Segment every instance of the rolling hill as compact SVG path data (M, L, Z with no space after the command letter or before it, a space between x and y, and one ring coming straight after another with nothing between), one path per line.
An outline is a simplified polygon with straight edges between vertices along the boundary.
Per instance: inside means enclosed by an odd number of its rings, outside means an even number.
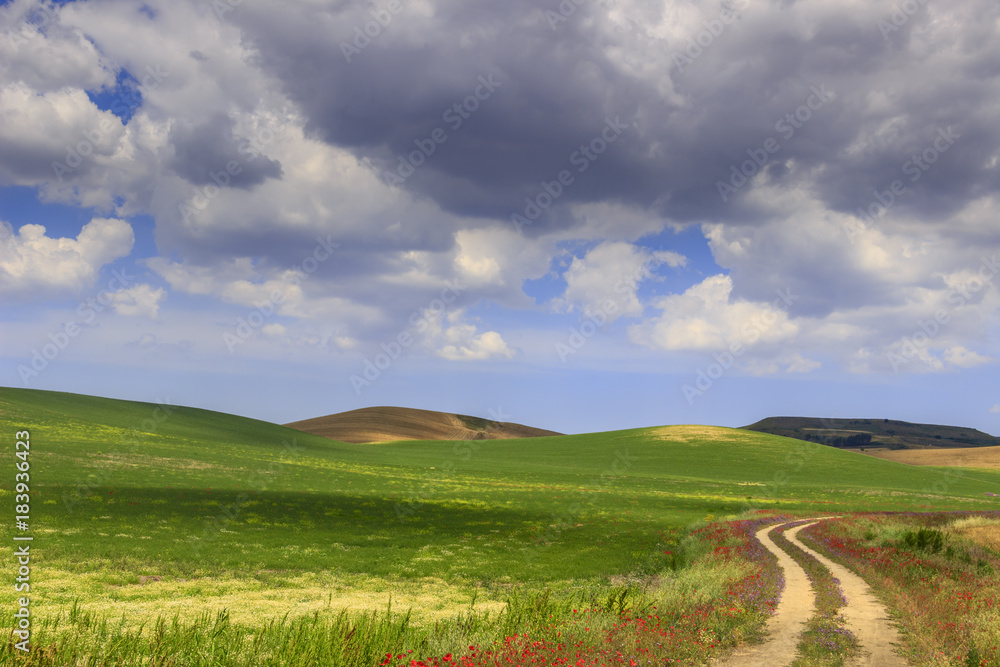
M334 440L351 443L370 443L406 440L484 440L540 437L562 435L556 432L507 422L499 422L476 417L417 409L394 407L370 407L286 424L287 427Z
M275 636L276 665L313 625L280 625L352 612L351 623L401 609L418 633L430 632L438 622L475 609L500 609L510 592L605 591L608 581L651 577L684 565L689 527L727 516L758 516L760 512L804 517L856 511L997 510L1000 471L915 467L763 433L719 427L683 425L539 438L345 443L266 422L211 411L45 391L0 387L0 431L7 433L11 462L15 434L30 430L30 526L45 566L31 569L32 616L47 635L31 635L42 646L63 646L60 632L98 652L127 643L116 642L100 628L165 628L183 638L212 638L229 626L232 636ZM0 590L0 622L12 628L17 592L10 585ZM12 520L0 532L0 559L15 563ZM14 471L0 482L0 504L15 508ZM491 425L473 422L469 432L488 432ZM240 664L225 645L230 661L197 664ZM79 654L71 643L59 657ZM111 660L97 664L141 664Z
M45 567L32 571L32 582L45 592L32 611L43 618L66 612L78 599L81 609L152 624L160 613L188 618L229 607L234 621L250 627L290 612L293 617L331 609L384 609L389 597L424 623L467 606L476 583L544 585L571 580L596 582L627 573L661 571L673 557L666 554L692 522L755 510L801 513L892 510L994 510L1000 473L965 469L945 478L940 469L915 467L748 430L688 425L522 439L409 441L363 444L339 442L270 423L204 410L35 390L0 388L0 430L8 434L30 430L31 525L44 539ZM0 503L14 507L14 474L0 481ZM0 591L0 609L13 610L13 586ZM13 560L9 522L0 558Z
M828 419L797 417L771 417L742 428L748 430L821 443L844 448L883 448L892 450L909 449L964 448L993 447L1000 446L1000 439L972 428L926 424L919 424L887 419Z

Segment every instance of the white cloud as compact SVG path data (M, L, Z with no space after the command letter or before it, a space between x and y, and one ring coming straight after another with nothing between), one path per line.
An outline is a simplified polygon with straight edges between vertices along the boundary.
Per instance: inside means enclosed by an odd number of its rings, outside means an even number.
M0 25L7 29L0 39L0 81L23 81L38 92L50 92L66 87L79 87L94 89L114 83L114 76L95 46L80 30L59 25L55 11L45 20L44 31L31 23L12 6L17 2L0 9Z
M990 363L994 361L994 359L979 354L960 345L946 349L944 352L944 359L951 365L962 368L970 368Z
M45 226L34 224L23 225L15 234L9 223L0 221L0 225L5 232L0 239L0 295L31 298L40 294L47 295L78 292L92 285L101 267L130 253L134 242L132 227L126 221L110 218L94 218L84 226L76 239L47 237Z
M169 261L163 258L152 258L145 263L168 282L173 289L193 294L213 296L226 302L260 310L269 315L272 311L280 316L293 317L317 323L335 321L344 326L373 324L384 321L384 315L376 306L329 294L330 286L323 283L320 278L297 269L262 269L256 266L251 258L241 257L213 266L197 266Z
M464 316L464 311L457 311L448 315L448 326L439 332L445 343L435 354L442 358L454 361L464 361L485 360L498 357L507 358L513 357L514 353L507 345L500 334L495 331L487 331L477 335L477 326L462 321Z
M127 203L109 215L153 214L158 247L181 261L152 260L149 265L178 290L252 308L280 289L285 296L277 312L315 324L337 322L337 345L356 348L400 328L414 306L426 303L447 279L464 283L461 304L492 298L505 307L530 308L521 283L547 274L563 243L598 244L564 272L568 288L553 305L572 312L601 307L610 298L619 306L609 319L645 313L635 285L624 279L653 257L678 267L685 258L641 249L635 241L662 231L675 211L684 220L732 220L701 227L718 264L729 273L655 302L659 315L630 329L632 341L665 351L724 350L731 341L767 348L747 363L752 372L808 372L818 367L817 352L857 372L886 371L886 352L943 308L951 319L907 369L945 370L986 364L1000 352L990 338L1000 299L993 284L980 289L956 309L947 298L977 279L980 252L996 247L1000 198L987 192L957 213L924 220L907 202L851 240L843 225L857 221L842 200L831 203L832 185L843 184L839 197L885 185L859 169L856 181L846 180L834 157L845 153L874 166L892 159L895 135L923 140L905 125L912 109L928 111L925 121L959 105L910 104L901 90L911 73L937 81L983 58L975 48L938 49L934 68L922 57L896 59L870 76L894 82L890 88L855 98L867 107L859 114L845 93L841 110L824 109L822 119L842 117L844 126L815 125L788 144L724 212L700 204L683 177L707 166L689 158L725 150L742 155L742 138L769 130L772 109L801 103L784 84L760 100L762 58L726 57L774 30L787 30L804 44L827 25L841 25L843 5L797 3L794 12L756 7L697 62L706 74L678 89L671 54L718 15L717 9L690 3L658 5L628 0L598 24L605 56L636 91L648 85L633 119L643 150L629 155L623 142L615 147L623 166L664 185L658 191L613 187L571 203L585 185L563 197L567 215L517 235L507 219L472 218L435 203L448 181L420 193L420 182L434 183L444 150L403 188L388 188L378 167L378 143L400 138L379 128L379 118L352 117L337 128L360 122L375 134L350 146L292 90L302 86L321 97L353 86L350 76L331 86L316 86L319 70L279 81L273 62L284 57L266 37L289 35L313 52L305 26L329 42L329 35L350 31L359 8L343 13L247 4L219 20L204 3L155 1L144 11L141 3L72 3L58 7L59 21L18 44L0 39L0 182L41 186L43 198L113 208L118 196ZM282 164L283 177L266 179L251 190L225 188L189 220L178 211L199 189L171 169L171 129L222 113L232 119L234 137L273 133L263 153ZM0 294L74 291L92 281L101 265L132 248L106 238L104 255L74 239L47 239L41 227L29 225L0 242ZM90 102L86 92L113 82L117 62L141 80L150 66L170 74L159 85L143 89L143 106L127 124ZM501 333L450 319L425 350L458 359L510 355ZM905 48L927 50L932 33L946 44L986 44L996 25L977 22L978 38L952 39L975 14L974 2L913 19L920 28ZM301 242L319 233L332 235L352 251L333 271L332 262L299 286L282 269ZM711 109L736 109L705 94L720 87L697 85L714 79L756 92L753 118L739 119L751 134L734 133ZM413 90L374 86L372 96L424 108L457 75L445 67L425 70L442 77ZM163 294L141 285L115 305L119 312L156 317ZM50 165L104 125L89 156L59 183ZM871 25L891 12L892 0L866 4L853 0L849 14L856 25ZM979 117L988 120L996 106L995 88L980 79L957 87L980 96ZM775 290L789 288L801 297L790 314L779 313L765 326ZM829 69L831 88L872 90L871 79ZM397 26L417 43L426 20L454 15L421 3L420 22ZM19 1L0 7L0 32L23 27L15 14L36 3ZM981 130L983 173L997 173L996 144ZM547 98L518 101L529 112L555 108ZM916 184L922 189L951 170L944 167ZM474 203L483 184L469 180L468 201ZM671 123L663 124L658 94L671 110ZM488 48L471 61L487 63L495 55ZM522 127L503 127L515 142ZM570 116L555 120L575 132ZM467 38L488 47L472 29ZM366 109L356 97L350 108Z
M582 258L575 258L563 275L568 287L555 305L571 312L577 308L587 312L602 310L610 322L624 316L640 316L644 308L637 295L639 284L654 275L658 267L664 264L673 267L684 266L686 258L672 251L653 251L624 242L605 242L592 249Z
M519 233L512 226L477 229L461 229L455 233L454 270L463 282L471 288L495 298L500 298L512 305L527 305L528 301L521 290L522 283L526 280L541 278L549 271L553 255L559 253L553 240L530 239Z
M166 291L161 288L154 288L147 284L140 284L111 293L112 306L118 314L128 316L140 316L152 319L157 319L160 301L166 296Z
M206 295L223 292L227 283L250 279L256 274L251 258L237 258L209 267L200 267L173 262L161 257L146 259L146 265L166 280L173 289L192 294Z
M0 86L0 182L5 184L32 185L50 184L57 188L60 181L81 176L108 165L111 157L120 149L120 143L125 131L121 121L109 111L100 111L81 88L65 88L41 94L19 81ZM64 168L56 172L53 163L60 163Z
M793 373L808 373L822 367L822 363L818 361L806 358L797 353L792 355L788 361L788 365L784 372Z
M1000 403L998 403L991 408L990 412L996 414L1000 414Z
M654 348L673 351L690 350L724 350L737 343L747 347L760 342L773 343L793 339L800 328L789 319L787 312L780 307L780 298L773 303L755 302L731 298L733 283L729 276L715 274L681 294L666 297L653 304L662 311L660 315L630 328L629 333L631 341Z
M284 337L287 333L287 328L279 323L271 323L265 325L261 328L261 332L265 335L271 337Z
M745 194L745 202L752 202L765 219L753 225L703 225L703 229L717 263L730 271L734 297L756 301L780 289L789 289L799 297L789 313L799 330L793 341L797 348L836 358L851 372L940 372L989 362L995 349L995 337L990 336L990 323L1000 310L1000 292L996 288L993 222L1000 213L1000 199L991 195L976 199L935 227L914 218L910 210L896 209L859 232L855 216L831 211L809 191L763 182ZM906 341L925 337L931 340L913 351Z

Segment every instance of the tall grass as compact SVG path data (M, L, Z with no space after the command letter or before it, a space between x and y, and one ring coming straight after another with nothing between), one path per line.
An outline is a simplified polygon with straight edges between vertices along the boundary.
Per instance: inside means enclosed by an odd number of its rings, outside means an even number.
M471 645L500 645L505 637L528 633L544 637L577 608L586 608L615 615L648 611L653 600L643 591L630 586L603 590L595 587L556 597L551 590L515 590L510 593L501 611L476 611L474 599L468 610L451 619L422 628L412 625L410 613L393 613L391 605L384 610L363 614L344 611L327 615L317 612L310 616L291 619L287 615L258 626L233 623L226 609L188 621L160 616L152 624L135 626L124 617L116 619L81 610L75 602L66 615L39 620L32 637L32 651L27 654L15 649L13 635L0 648L0 663L25 667L103 667L107 665L154 665L158 667L280 666L322 666L364 667L378 665L387 654L436 654L457 653Z
M149 627L129 625L124 617L118 620L82 611L75 604L68 616L42 620L32 639L33 650L27 654L14 648L13 639L0 649L0 663L28 667L102 667L106 665L154 665L158 667L213 667L221 665L288 666L338 665L360 667L377 664L373 657L383 650L397 650L413 638L408 614L392 614L391 609L367 614L340 613L332 617L323 617L319 614L295 619L284 617L255 628L231 623L227 610L202 615L193 621L183 622L176 616L171 619L160 617Z
M15 650L13 637L0 647L0 664L22 667L102 667L107 666L204 667L244 667L293 666L368 667L450 654L463 655L471 646L498 655L525 640L563 649L571 636L574 650L596 655L611 648L635 651L641 643L646 651L669 650L697 659L717 654L722 647L758 634L768 614L761 601L737 608L735 594L743 581L756 585L758 566L735 554L746 547L746 535L716 530L702 534L701 540L717 549L695 548L697 555L688 567L679 565L687 559L676 558L677 566L641 581L615 586L592 583L561 591L523 587L509 589L500 610L477 609L474 597L466 610L448 619L417 626L409 613L394 612L392 606L365 614L340 611L293 618L286 616L258 624L234 623L226 610L187 619L160 616L145 626L83 610L75 602L66 613L36 621L31 653ZM659 634L661 625L670 631Z

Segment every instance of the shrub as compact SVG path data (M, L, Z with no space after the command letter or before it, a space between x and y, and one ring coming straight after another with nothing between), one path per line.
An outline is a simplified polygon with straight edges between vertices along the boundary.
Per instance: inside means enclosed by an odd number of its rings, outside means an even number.
M902 541L902 545L912 550L917 550L932 553L938 553L944 548L945 536L943 532L933 529L920 527L917 531L907 531L904 535Z

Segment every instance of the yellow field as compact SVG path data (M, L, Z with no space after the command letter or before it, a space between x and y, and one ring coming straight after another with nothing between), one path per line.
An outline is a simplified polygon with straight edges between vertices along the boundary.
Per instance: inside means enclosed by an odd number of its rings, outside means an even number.
M976 448L905 450L895 450L867 449L863 453L880 458L911 465L926 466L948 466L986 468L1000 468L1000 447L980 447Z

